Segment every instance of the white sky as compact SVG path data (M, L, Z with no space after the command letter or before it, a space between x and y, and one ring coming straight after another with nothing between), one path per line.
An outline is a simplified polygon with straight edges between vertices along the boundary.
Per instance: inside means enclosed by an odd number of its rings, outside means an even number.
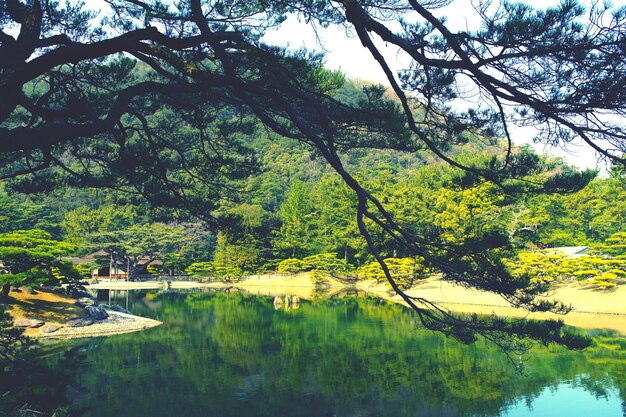
M327 29L319 28L315 31L312 26L297 21L296 17L291 17L277 30L269 33L263 38L266 42L296 49L304 47L310 50L316 50L325 52L326 66L332 69L340 69L351 78L358 78L388 84L386 77L378 65L353 33L346 32L344 28L332 27ZM581 168L606 168L597 165L596 156L592 149L581 143L573 143L564 148L553 148L541 144L533 145L538 153L561 156L571 164ZM471 5L471 0L456 0L451 5L436 14L446 15L449 28L454 30L471 29L475 27L478 21L476 12ZM390 65L396 69L406 67L408 59L397 52L397 49L385 46L383 42L379 42L378 46ZM511 133L516 144L532 143L533 131L529 129L514 129ZM546 7L559 4L559 0L543 0L539 1L526 1L537 7ZM611 3L616 6L626 5L626 0L616 0ZM583 0L584 4L589 0Z

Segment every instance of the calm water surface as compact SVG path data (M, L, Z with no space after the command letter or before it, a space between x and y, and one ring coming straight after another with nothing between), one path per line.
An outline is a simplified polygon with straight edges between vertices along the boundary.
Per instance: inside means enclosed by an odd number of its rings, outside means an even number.
M63 382L65 396L71 400L73 415L100 417L147 416L154 417L193 416L330 416L568 416L626 417L626 340L601 334L600 346L580 352L533 350L526 362L526 375L520 375L506 358L494 347L484 343L467 346L420 328L414 315L402 307L371 298L340 298L301 303L298 309L275 308L272 299L239 294L211 293L143 293L130 294L127 307L134 313L162 320L166 325L145 332L64 343L65 354L49 353L49 362L76 371ZM124 306L126 298L114 300Z

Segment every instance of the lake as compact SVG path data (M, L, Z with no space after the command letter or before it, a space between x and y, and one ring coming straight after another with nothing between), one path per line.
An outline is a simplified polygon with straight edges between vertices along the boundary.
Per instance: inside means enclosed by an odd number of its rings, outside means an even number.
M165 325L147 331L117 336L63 342L41 349L50 365L64 370L63 378L57 378L55 392L71 400L71 414L98 417L147 416L153 417L192 416L330 416L568 416L626 417L626 339L607 333L597 333L599 344L582 352L539 347L530 351L524 361L523 375L495 346L480 341L468 346L421 328L417 317L404 307L374 298L348 296L302 302L294 308L274 304L272 298L224 292L144 292L116 298L114 294L99 294L106 303L109 296L135 313L163 321Z

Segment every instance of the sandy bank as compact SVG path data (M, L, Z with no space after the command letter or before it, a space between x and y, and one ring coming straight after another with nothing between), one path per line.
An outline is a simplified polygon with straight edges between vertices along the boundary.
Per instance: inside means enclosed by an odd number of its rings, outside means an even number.
M553 289L547 298L558 300L573 306L573 311L565 315L558 315L550 313L530 313L525 310L513 308L500 296L487 292L464 288L435 278L431 278L420 282L412 288L406 291L407 295L421 297L437 303L455 312L486 314L494 314L509 317L524 317L536 319L562 319L567 325L588 329L611 329L626 335L626 287L619 287L612 292L596 291L586 288L575 282L560 284ZM357 288L368 293L400 303L404 303L401 297L390 292L386 284L373 281L364 281L357 283Z
M491 293L460 287L436 278L431 278L422 281L407 291L408 295L422 297L439 304L454 312L488 314L495 314L508 317L524 317L538 319L559 319L572 326L588 329L607 329L614 330L626 335L626 287L619 287L612 292L596 291L586 288L575 282L560 284L549 294L547 298L556 299L573 306L573 311L566 315L558 315L550 313L530 313L526 310L513 308L501 297ZM309 274L299 274L294 276L284 275L266 275L254 276L233 286L254 294L271 296L296 295L303 299L312 299L316 295L315 286ZM385 299L404 304L402 298L391 291L386 283L381 283L373 281L357 281L356 288L361 291ZM348 287L340 281L329 279L328 290L324 295L332 295Z
M558 315L547 313L529 313L524 310L510 307L504 299L494 294L453 285L435 278L431 278L422 281L406 292L410 295L423 297L456 312L487 314L494 314L510 317L525 317L539 319L560 319L569 325L589 329L611 329L626 335L626 286L621 286L610 292L589 290L576 282L561 283L549 294L549 298L553 298L573 306L573 311L566 315ZM251 294L276 297L286 295L296 296L309 300L319 295L309 272L296 275L267 274L251 276L244 280L228 285ZM359 281L356 285L357 289L369 294L403 304L402 298L390 291L388 285L374 281ZM158 289L163 288L162 282L105 282L89 286L89 288L130 289ZM171 282L171 288L223 288L227 284L221 283ZM330 278L326 283L323 295L329 296L349 287L340 281Z
M302 273L295 275L268 274L251 276L244 280L233 284L233 287L254 295L277 296L288 295L300 297L302 299L312 299L318 294L318 290L312 278L310 273ZM338 280L329 277L325 279L323 287L323 296L330 296L347 287Z

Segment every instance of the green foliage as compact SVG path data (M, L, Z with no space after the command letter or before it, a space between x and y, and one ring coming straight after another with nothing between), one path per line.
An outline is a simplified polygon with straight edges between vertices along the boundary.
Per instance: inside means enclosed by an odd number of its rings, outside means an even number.
M314 255L303 258L302 262L304 270L314 270L326 272L333 276L345 276L353 271L353 267L346 262L345 259L339 259L335 253L324 253L322 254Z
M281 262L281 260L277 259L273 259L266 262L258 269L258 273L265 274L277 273L278 271L278 267Z
M91 251L104 250L111 256L101 260L102 266L108 266L111 260L124 270L130 266L129 276L130 280L142 266L148 266L156 260L165 260L166 256L178 252L190 238L182 227L168 225L161 223L151 223L147 224L134 224L124 229L118 230L98 232L84 236L85 241L84 247Z
M601 244L595 245L596 250L602 253L609 255L618 259L623 259L626 254L626 232L618 232L613 234L605 240L605 243Z
M281 261L277 267L277 272L283 274L294 274L305 270L305 263L299 259L290 258Z
M274 245L276 249L289 251L291 256L301 256L307 253L311 248L313 230L315 226L313 218L313 205L311 199L310 191L306 184L300 181L296 181L291 184L291 188L285 193L285 198L277 213L282 223L281 228L277 231Z
M8 232L16 230L37 229L45 230L56 236L60 235L60 230L59 223L61 219L60 213L53 208L47 205L34 202L26 196L20 195L10 195L5 191L5 187L0 182L0 232Z
M80 243L87 237L99 233L121 231L138 222L138 207L129 205L123 206L103 205L94 209L84 206L70 211L63 217L62 226L65 235L68 240Z
M505 197L494 184L486 183L471 188L458 190L442 188L438 193L434 208L436 213L434 217L434 224L446 232L441 235L445 240L454 243L462 243L490 233L494 231L505 231L507 222L506 209L502 207Z
M626 209L622 203L626 197L626 189L620 185L620 180L609 178L592 181L587 187L576 193L558 196L536 196L528 200L526 206L529 211L535 217L538 231L535 243L545 246L573 246L602 243L616 233L622 231L626 217Z
M76 249L74 245L52 239L50 233L40 230L20 230L7 233L0 233L0 284L3 288L3 295L8 295L10 285L33 285L45 283L58 284L62 280L72 280L79 277L78 272L74 270L71 264L60 260L59 257L68 254Z
M94 265L85 264L82 264L78 265L74 265L74 267L80 276L80 277L84 279L91 278L92 268L96 266Z
M241 237L234 241L232 237L220 232L217 238L217 245L214 263L221 268L226 268L233 267L248 272L254 271L261 265L263 260L259 246L259 240L253 236L248 234Z
M205 278L215 279L228 282L237 280L242 278L244 274L241 268L230 266L223 266L217 265L213 262L198 262L192 264L184 270L186 273L198 279L207 279Z
M623 37L624 11L593 4L586 22L583 6L572 0L544 10L512 2L481 9L479 29L457 32L431 14L447 2L340 2L342 7L328 1L180 3L129 1L106 2L103 12L90 11L85 4L13 0L0 5L0 21L9 34L2 31L0 84L4 92L0 104L0 178L22 177L13 184L26 192L49 191L69 185L104 187L139 196L152 205L200 216L218 229L215 265L253 271L277 253L280 257L342 252L345 263L361 264L368 254L360 230L384 257L420 256L455 281L517 298L527 281L514 280L500 262L513 245L572 243L582 237L597 242L622 229L619 208L610 212L617 217L573 223L589 215L583 212L569 216L569 204L539 204L538 210L518 195L523 193L574 192L587 184L595 172L581 172L542 158L525 148L513 150L508 135L510 123L539 127L537 141L557 145L579 136L591 143L607 143L621 152L625 141L618 120L626 103ZM391 87L348 82L340 72L325 70L323 54L268 45L262 39L267 30L281 24L293 12L315 27L337 24L352 28L385 71ZM323 158L339 176L330 176L323 169L313 175L293 165L283 170L303 181L318 180L311 190L310 208L290 176L253 178L261 169L255 139L272 140L278 135L310 145L308 159ZM423 199L413 206L402 191L425 186L409 179L401 187L394 164L353 171L360 149L402 150L414 156L394 161L443 160L458 168L440 170L449 177L430 190L410 192ZM132 229L137 223L113 226L103 225L90 212L70 214L64 227L72 239ZM177 249L156 250L125 243L131 236L121 243L110 237L99 242L131 264L131 257L161 258ZM410 62L397 80L390 72L372 37L405 51ZM240 196L239 190L254 190L254 183L272 186L260 195ZM459 111L451 104L462 98L477 104ZM479 156L463 156L459 149L483 150L493 148ZM618 161L612 150L594 147L602 156ZM355 227L356 191L360 217L368 218ZM271 195L293 186L294 195ZM589 214L597 204L584 197Z
M215 268L213 262L195 262L188 266L185 270L186 273L196 278L200 279L214 276Z
M24 351L31 344L31 340L22 335L23 329L13 327L13 321L11 316L0 305L0 375L2 372L3 368L11 362Z
M221 210L216 213L221 225L218 233L214 259L216 266L223 268L233 267L249 273L254 271L268 259L271 252L267 250L271 234L271 229L274 224L274 215L258 204L242 203L237 205L230 202L225 202Z
M426 278L427 269L419 258L388 258L383 260L388 268L391 275L398 286L404 289L411 287L416 280ZM356 274L359 279L373 279L379 282L387 281L381 266L378 262L370 262L357 269Z
M278 265L277 272L285 274L293 274L305 271L313 271L324 272L337 277L346 277L355 269L344 260L339 258L333 253L324 253L303 258L302 260L293 258L283 260Z
M626 275L626 259L619 259L618 255L623 253L622 243L623 233L617 233L614 237L607 239L607 244L598 245L593 253L577 257L567 257L550 250L534 252L521 252L515 260L508 260L507 263L513 274L522 277L527 277L536 282L547 282L576 279L585 285L601 289L613 289Z
M564 255L552 253L538 252L520 252L516 261L508 261L507 264L510 267L513 274L519 276L526 276L535 281L542 282L550 282L568 278L565 273L575 274L577 271L573 268L568 268L564 265L570 265L572 260L566 259Z
M358 229L356 221L356 205L353 191L348 188L336 174L324 174L315 185L312 191L312 198L315 203L314 208L316 223L315 234L309 238L315 243L315 253L342 253L347 262L353 254L363 256L367 250L365 242Z
M241 279L244 275L244 270L238 267L234 266L220 266L216 265L214 273L216 279L229 282L234 281Z

